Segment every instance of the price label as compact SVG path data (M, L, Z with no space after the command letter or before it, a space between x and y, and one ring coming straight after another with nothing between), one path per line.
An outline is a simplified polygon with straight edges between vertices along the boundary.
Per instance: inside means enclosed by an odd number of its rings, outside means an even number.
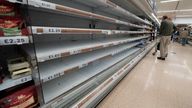
M60 77L60 73L56 73L55 75L54 73L54 78Z
M62 72L61 71L60 76L62 76L66 73Z
M117 43L113 43L113 45L118 45L120 43L115 42Z
M80 68L82 68L89 65L86 63L87 64L83 64L78 67Z
M107 35L109 34L109 30L102 30L103 35L104 34L108 34Z
M61 33L61 29L59 28L48 28L47 32L50 33Z
M49 3L43 2L42 1L41 6L46 8L50 8L51 6Z
M81 53L81 50L73 50L75 51L71 51L70 54L76 54Z
M49 55L48 58L49 60L52 59L60 58L61 56L61 54L52 54L54 55Z
M0 45L10 45L19 44L17 45L22 44L29 43L29 41L28 37L0 37Z
M109 47L110 45L111 44L107 44L103 45L103 47Z
M50 80L54 78L54 76L49 76L48 75L47 80ZM46 81L45 79L44 82Z
M28 76L18 79L15 81L15 85L21 84L29 81L33 79L32 78L31 76Z
M45 8L52 9L56 9L56 5L54 3L50 3L45 1L37 0L36 1L34 0L35 1L31 0L29 1L32 2L34 6L39 6Z

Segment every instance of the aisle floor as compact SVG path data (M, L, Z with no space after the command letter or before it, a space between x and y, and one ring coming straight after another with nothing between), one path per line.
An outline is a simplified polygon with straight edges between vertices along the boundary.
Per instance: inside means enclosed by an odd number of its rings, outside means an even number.
M169 53L168 58L164 61L157 60L156 57L158 54L155 56L152 55L153 50L126 76L116 87L97 107L100 108L192 108L192 46L182 46L177 43L172 43L169 47Z

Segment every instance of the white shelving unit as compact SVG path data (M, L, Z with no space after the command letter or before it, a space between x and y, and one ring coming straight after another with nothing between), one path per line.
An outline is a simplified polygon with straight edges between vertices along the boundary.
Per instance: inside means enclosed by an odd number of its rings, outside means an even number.
M22 6L27 6L27 15L30 20L29 25L31 32L30 38L24 36L0 38L0 45L7 45L24 44L22 48L32 63L33 71L32 77L28 76L15 80L6 79L6 83L0 86L0 90L1 90L24 83L29 81L34 80L37 87L39 104L41 108L62 107L72 107L76 108L85 107L93 107L104 97L100 96L108 92L129 72L150 50L156 43L150 41L152 36L154 25L149 21L143 19L116 4L110 0L54 0L56 1L48 0L6 0L12 3L16 3Z
M188 39L188 44L191 45L192 45L192 36L189 36Z

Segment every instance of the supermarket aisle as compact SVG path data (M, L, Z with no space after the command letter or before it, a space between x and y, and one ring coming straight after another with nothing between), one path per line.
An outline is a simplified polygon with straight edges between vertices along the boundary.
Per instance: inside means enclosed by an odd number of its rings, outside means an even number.
M166 61L161 61L157 60L155 56L150 53L131 71L112 92L98 105L98 108L192 108L192 52L192 47L188 46L184 47L176 43L170 45L169 56Z

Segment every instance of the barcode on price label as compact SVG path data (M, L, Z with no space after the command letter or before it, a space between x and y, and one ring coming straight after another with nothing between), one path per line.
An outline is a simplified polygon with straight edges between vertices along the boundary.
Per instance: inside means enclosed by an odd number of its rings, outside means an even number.
M27 37L0 37L0 45L17 45L29 43L29 38Z

